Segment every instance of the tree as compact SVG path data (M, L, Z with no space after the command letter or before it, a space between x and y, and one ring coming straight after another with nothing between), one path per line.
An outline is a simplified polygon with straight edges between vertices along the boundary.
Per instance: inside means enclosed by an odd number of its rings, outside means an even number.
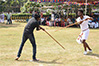
M17 10L19 12L20 11L20 7L24 5L24 2L27 2L27 0L7 0L3 1L5 0L0 0L0 12L5 11L12 11L12 10L16 12Z
M3 12L5 8L5 6L4 8L5 2L1 0L0 1L0 12Z
M28 1L23 5L25 6L21 7L21 11L22 13L27 12L32 12L34 10L38 10L38 8L43 6L43 4L36 2L32 2Z

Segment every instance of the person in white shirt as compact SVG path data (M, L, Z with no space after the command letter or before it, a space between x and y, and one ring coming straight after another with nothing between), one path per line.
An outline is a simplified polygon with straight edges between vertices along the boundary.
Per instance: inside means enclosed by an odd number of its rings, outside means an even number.
M34 17L35 13L35 11L32 12L32 17Z
M4 23L4 13L2 13L2 18L1 22Z
M71 24L73 23L70 18L69 16L67 19L67 21L70 25Z
M92 50L89 46L86 41L88 37L89 33L89 28L88 24L89 20L93 20L94 19L88 16L84 16L83 14L83 10L79 10L78 12L78 16L79 16L76 21L77 21L78 25L79 23L81 28L81 33L77 39L76 41L80 44L83 43L84 48L85 52L84 50L84 55L88 54L87 53L87 47L90 53L91 51L92 53Z
M12 24L11 15L8 11L7 16L7 25L9 21L9 24Z
M51 20L54 21L54 11L51 15Z

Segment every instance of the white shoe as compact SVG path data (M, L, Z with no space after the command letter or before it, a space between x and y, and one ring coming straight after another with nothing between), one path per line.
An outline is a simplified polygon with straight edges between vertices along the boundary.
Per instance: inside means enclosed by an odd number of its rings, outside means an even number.
M92 50L89 50L90 53L92 53Z
M84 51L84 55L87 55L87 51Z

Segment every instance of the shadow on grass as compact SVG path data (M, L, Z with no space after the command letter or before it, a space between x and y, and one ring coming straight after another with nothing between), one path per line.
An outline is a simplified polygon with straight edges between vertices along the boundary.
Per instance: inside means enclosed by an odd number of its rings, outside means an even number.
M41 60L36 63L41 63L52 64L63 64L60 62L55 62L60 59L54 59L56 60L48 61L41 61Z
M44 61L42 60L36 61L24 60L17 60L20 61L31 62L41 63L50 64L64 64L60 62L55 62L60 59L54 59L56 60L48 61Z
M91 53L89 53L86 55L98 57L99 59L99 54Z
M12 27L16 27L20 24L4 24L0 23L0 28L8 28Z

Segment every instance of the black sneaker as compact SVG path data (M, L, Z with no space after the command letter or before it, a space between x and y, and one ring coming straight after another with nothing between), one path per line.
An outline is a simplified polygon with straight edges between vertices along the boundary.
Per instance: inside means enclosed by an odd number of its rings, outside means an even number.
M34 61L38 61L40 60L34 59L32 60Z

